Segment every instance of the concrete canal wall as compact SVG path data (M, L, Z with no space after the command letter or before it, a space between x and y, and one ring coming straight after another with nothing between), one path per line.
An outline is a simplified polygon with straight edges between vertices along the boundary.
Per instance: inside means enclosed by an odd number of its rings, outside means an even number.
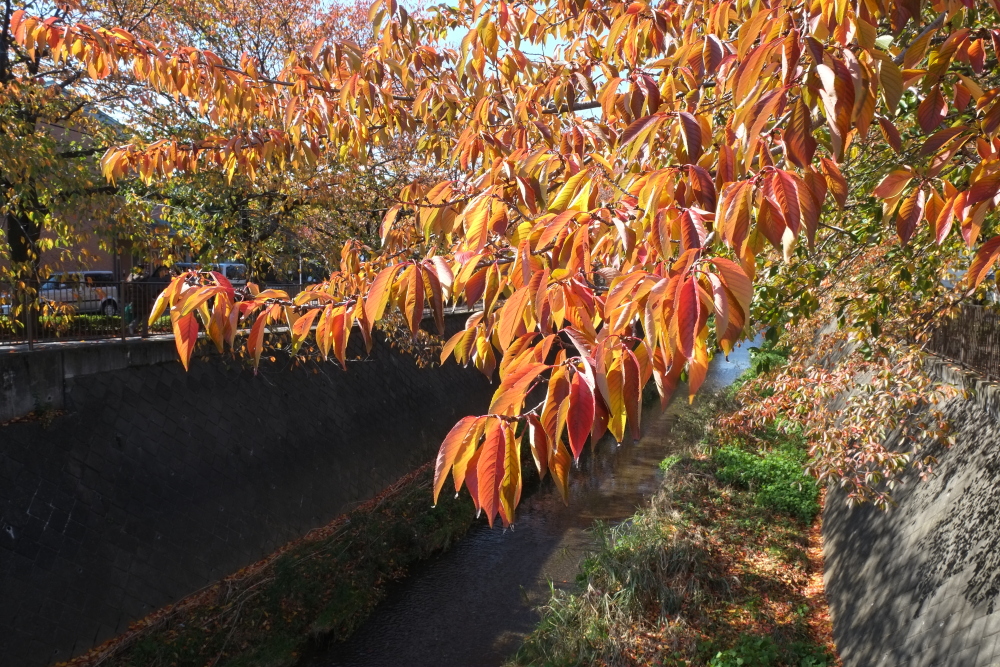
M824 517L824 547L826 591L834 621L834 636L845 667L1000 667L1000 436L1000 386L979 379L934 359L931 372L968 393L954 398L944 406L957 438L954 447L928 452L938 457L937 474L924 482L912 476L893 494L899 505L884 512L867 506L848 509L839 493L830 490Z
M172 341L120 343L0 356L0 412L9 418L39 407L62 409L61 417L0 425L0 664L33 667L68 659L125 630L129 623L265 556L283 544L333 519L352 504L371 497L399 477L432 458L444 434L461 416L486 411L492 389L478 372L451 363L441 368L419 369L411 358L378 343L369 358L350 362L347 373L332 363L290 367L286 357L263 363L258 376L241 363L212 355L195 358L187 374L176 360ZM364 355L363 346L352 340L351 355Z

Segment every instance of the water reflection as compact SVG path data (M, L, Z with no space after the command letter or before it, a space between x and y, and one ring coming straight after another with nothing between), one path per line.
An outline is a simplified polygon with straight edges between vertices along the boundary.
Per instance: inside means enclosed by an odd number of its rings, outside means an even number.
M549 580L557 587L572 587L582 554L593 544L588 530L597 519L613 522L629 518L656 490L660 477L658 463L670 453L669 426L675 413L686 403L683 396L662 413L657 405L644 412L643 436L639 444L619 446L606 437L571 477L570 505L564 505L555 489L548 483L521 502L515 527L505 530L477 524L452 550L420 566L390 594L364 626L346 643L332 645L324 654L306 662L313 667L470 667L488 667L502 664L538 620L533 608L549 598ZM728 361L719 356L712 361L704 392L714 391L731 383L750 363L745 347L735 350Z

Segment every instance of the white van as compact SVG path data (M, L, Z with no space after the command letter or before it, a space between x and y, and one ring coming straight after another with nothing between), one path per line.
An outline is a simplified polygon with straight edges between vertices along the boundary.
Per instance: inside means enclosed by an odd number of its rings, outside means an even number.
M71 305L76 313L100 313L107 316L114 316L120 312L119 303L118 284L112 271L81 271L54 274L42 283L39 292L41 302L57 305Z

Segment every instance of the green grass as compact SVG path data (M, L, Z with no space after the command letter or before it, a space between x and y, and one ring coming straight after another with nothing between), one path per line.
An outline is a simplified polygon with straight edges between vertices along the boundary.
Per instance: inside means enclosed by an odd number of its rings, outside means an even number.
M783 646L766 636L743 634L734 647L719 652L708 661L708 667L770 667L776 665L788 665L794 667L827 667L832 664L832 658L824 649L808 642L793 642Z
M718 466L716 477L724 483L738 485L751 491L757 505L778 512L783 512L807 521L812 520L819 510L819 487L816 480L803 474L803 467L806 462L805 443L797 433L787 433L778 428L771 428L770 450L740 447L736 444L727 444L717 448L713 453L713 458Z

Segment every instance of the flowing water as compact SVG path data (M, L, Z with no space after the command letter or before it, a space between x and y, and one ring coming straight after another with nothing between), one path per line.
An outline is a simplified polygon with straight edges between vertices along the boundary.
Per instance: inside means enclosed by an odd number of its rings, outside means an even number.
M685 404L682 386L677 393L678 399L663 413L657 404L643 413L643 435L638 444L618 446L606 436L571 474L569 506L565 505L548 479L536 492L521 500L515 525L507 530L478 523L451 550L415 568L406 580L395 587L363 626L346 642L333 645L307 662L310 667L480 667L500 666L517 648L539 620L534 608L548 600L550 582L558 588L573 587L581 558L594 543L589 528L598 520L613 523L628 518L656 492L662 475L657 464L671 452L670 427ZM712 361L702 394L729 386L749 364L748 349L744 347L734 350L728 361L719 355Z

